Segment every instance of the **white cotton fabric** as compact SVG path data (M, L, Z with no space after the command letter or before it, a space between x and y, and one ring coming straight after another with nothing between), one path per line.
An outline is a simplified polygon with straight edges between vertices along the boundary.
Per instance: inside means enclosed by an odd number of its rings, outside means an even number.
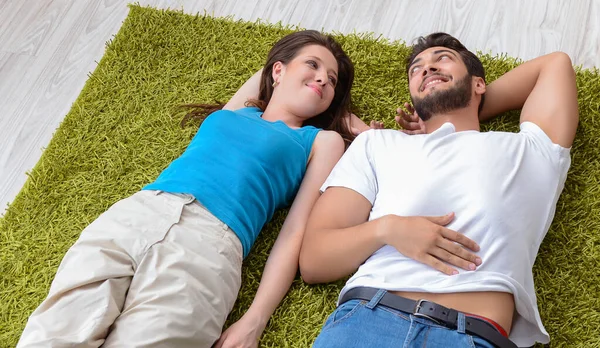
M339 298L352 287L364 286L399 291L446 293L481 291L496 291L513 293L517 311L509 338L519 346L531 346L536 342L549 343L549 336L540 319L535 295L532 268L540 245L553 219L558 198L563 188L570 162L569 149L556 145L535 123L523 122L519 133L466 131L456 132L452 123L446 123L431 134L409 136L394 130L371 130L358 136L327 179L321 190L334 186L346 187L360 193L372 203L371 220L390 214L405 216L437 216L455 212L455 219L446 227L462 233L479 244L482 249L478 253L484 263L475 271L460 270L458 275L448 276L428 266L404 256L391 246L384 246L373 254L348 281Z

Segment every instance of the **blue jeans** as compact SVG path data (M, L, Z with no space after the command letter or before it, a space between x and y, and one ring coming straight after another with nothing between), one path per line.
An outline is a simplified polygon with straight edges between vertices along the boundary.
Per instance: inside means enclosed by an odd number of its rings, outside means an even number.
M430 348L435 347L445 348L450 347L471 347L494 348L494 345L479 337L465 334L465 315L459 313L458 328L454 330L441 326L430 320L392 309L378 304L381 298L385 294L386 290L380 290L369 302L358 300L351 300L338 307L327 319L320 334L314 343L312 348L353 347L376 347L380 348L391 347L397 348L424 347Z

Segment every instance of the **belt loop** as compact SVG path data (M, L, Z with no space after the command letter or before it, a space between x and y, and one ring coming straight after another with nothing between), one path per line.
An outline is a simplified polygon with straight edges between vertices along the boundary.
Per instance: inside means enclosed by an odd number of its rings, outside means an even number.
M457 325L457 332L463 334L465 333L465 326L466 318L464 313L460 312L458 312Z
M377 292L368 303L366 306L367 308L372 309L379 303L381 299L387 292L385 289L379 289Z

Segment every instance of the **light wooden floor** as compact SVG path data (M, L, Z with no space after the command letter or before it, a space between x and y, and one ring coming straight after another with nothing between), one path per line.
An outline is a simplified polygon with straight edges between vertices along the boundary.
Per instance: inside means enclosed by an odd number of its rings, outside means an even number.
M435 31L445 31L459 38L469 49L505 53L511 56L527 59L557 50L568 52L575 64L585 67L600 67L600 0L510 0L445 0L220 0L138 0L140 4L163 8L183 9L187 13L206 12L219 16L232 15L236 18L298 24L306 28L344 32L374 32L391 39L402 39L410 43L415 37ZM119 29L128 12L127 2L123 0L0 0L0 214L21 188L26 179L26 172L34 166L55 130L80 92L88 76L102 56L105 44Z

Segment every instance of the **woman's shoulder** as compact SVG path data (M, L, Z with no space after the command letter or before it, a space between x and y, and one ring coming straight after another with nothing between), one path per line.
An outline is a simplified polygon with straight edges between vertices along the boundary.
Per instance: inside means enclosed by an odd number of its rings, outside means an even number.
M314 141L309 157L309 164L313 158L319 158L319 161L327 161L332 158L336 161L341 157L345 149L345 143L341 135L335 131L327 130L321 130L317 135Z
M336 148L345 146L344 141L341 135L335 131L327 130L320 130L317 134L314 141L314 145L319 148Z
M249 116L256 116L260 117L263 113L263 111L257 107L245 107L234 110L228 110L238 115Z

